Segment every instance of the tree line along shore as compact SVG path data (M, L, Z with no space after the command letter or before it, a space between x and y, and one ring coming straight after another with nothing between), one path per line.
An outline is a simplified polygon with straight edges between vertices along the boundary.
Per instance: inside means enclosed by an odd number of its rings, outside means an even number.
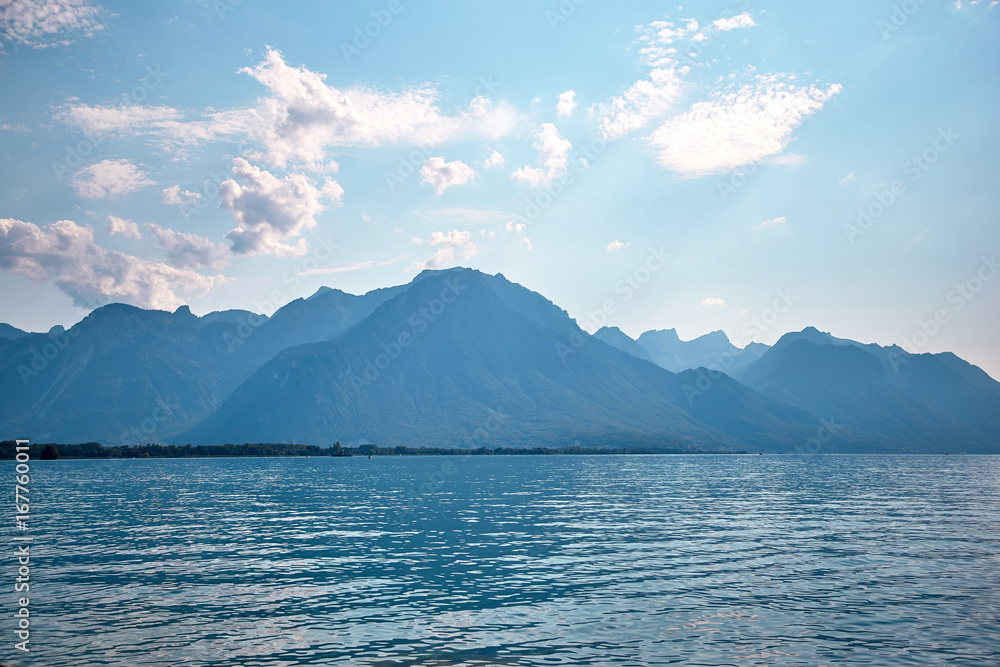
M74 444L52 443L30 443L29 455L32 460L79 459L190 458L247 457L323 457L386 456L471 455L531 455L668 454L721 453L644 446L640 447L584 447L578 446L560 447L508 448L504 447L471 449L436 447L408 447L404 446L384 447L368 444L344 447L339 442L329 447L313 445L270 443L260 443L184 446L155 444L107 446L97 442ZM0 460L14 460L16 452L16 440L0 441Z

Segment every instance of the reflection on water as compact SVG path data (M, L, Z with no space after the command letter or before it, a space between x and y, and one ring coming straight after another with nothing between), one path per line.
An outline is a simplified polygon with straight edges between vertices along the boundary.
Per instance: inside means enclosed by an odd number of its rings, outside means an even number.
M542 665L757 664L766 665L990 663L1000 651L997 582L1000 564L1000 457L784 456L552 456L86 461L33 462L32 654L21 663L48 667L198 665ZM14 626L6 613L6 637Z

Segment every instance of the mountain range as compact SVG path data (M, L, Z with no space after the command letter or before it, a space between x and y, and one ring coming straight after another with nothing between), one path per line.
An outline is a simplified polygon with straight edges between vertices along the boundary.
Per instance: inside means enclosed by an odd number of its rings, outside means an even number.
M503 277L462 268L420 273L408 284L355 295L328 288L283 306L270 317L236 309L197 317L185 306L172 313L113 304L97 309L68 330L56 327L46 333L30 333L0 325L0 434L37 441L190 444L273 442L327 445L369 443L385 446L649 446L693 451L870 452L1000 452L1000 382L952 354L910 354L901 349L839 339L811 328L785 335L772 347L754 343L740 350L721 331L683 342L674 330L649 331L634 340L616 328L604 328L590 336L553 302Z

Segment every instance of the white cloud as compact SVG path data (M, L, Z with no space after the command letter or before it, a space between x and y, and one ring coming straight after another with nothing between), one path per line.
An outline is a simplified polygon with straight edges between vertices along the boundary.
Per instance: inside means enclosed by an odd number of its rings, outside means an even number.
M619 139L645 127L652 121L666 116L681 99L685 91L685 76L691 71L691 45L709 39L707 33L714 30L723 31L756 25L748 13L728 18L720 19L702 29L697 21L689 20L681 25L663 19L636 27L643 63L649 70L648 76L631 85L619 96L615 96L608 102L599 104L594 107L599 129L605 140Z
M685 177L695 177L732 169L782 152L791 141L793 132L804 119L823 107L824 103L843 89L838 83L824 89L817 86L801 87L794 85L792 76L772 75L757 77L754 83L740 86L737 90L716 94L711 100L694 104L688 112L670 119L654 132L649 140L661 165Z
M849 183L853 182L857 179L855 175L852 171L838 181L840 185L845 185Z
M260 64L239 70L262 84L269 92L252 107L188 114L167 106L117 105L90 105L73 101L57 110L55 117L90 134L110 133L125 136L150 136L157 139L162 149L181 153L187 147L221 139L246 137L257 144L257 150L243 153L252 160L264 160L282 169L292 162L320 172L336 172L338 164L328 158L327 151L352 147L374 147L390 144L412 144L435 146L475 135L495 139L508 135L520 121L515 108L478 95L467 106L444 113L438 104L439 91L431 85L416 86L393 92L362 85L339 89L326 83L326 75L286 64L280 51L269 49Z
M665 115L682 96L682 82L681 73L673 67L652 69L647 79L639 81L631 86L620 96L613 97L609 103L603 103L597 106L598 125L603 137L607 140L619 139L647 125L651 120Z
M264 85L270 93L252 112L251 136L266 147L268 161L275 166L283 166L290 161L311 164L321 163L328 148L410 143L433 146L455 139L466 133L492 137L503 136L513 128L517 116L509 106L495 104L481 96L473 99L467 108L448 115L437 106L438 92L433 86L412 87L398 92L386 92L362 85L341 89L326 84L326 75L286 64L280 51L269 49L263 61L254 67L240 70Z
M569 155L573 145L561 136L557 128L552 123L544 123L536 136L536 141L533 145L539 153L544 168L530 167L526 166L519 169L512 174L512 180L524 183L534 187L541 187L547 185L566 174Z
M504 156L494 149L489 158L483 162L483 169L503 168L505 161Z
M759 230L763 229L770 226L775 226L784 225L787 221L787 216L780 216L762 222L754 226L754 229Z
M630 246L630 243L625 243L615 240L607 245L606 250L607 252L611 252L627 248Z
M563 116L571 116L577 105L575 98L575 91L569 90L559 95L556 107L557 114Z
M173 185L163 190L161 194L161 203L168 205L193 205L199 203L201 199L200 193L189 191L181 191L179 185Z
M0 219L0 267L8 268L36 282L50 282L70 297L77 306L90 309L118 301L146 308L174 310L184 302L177 293L200 296L227 280L222 276L208 276L131 256L120 252L107 250L95 244L93 230L69 220L61 220L42 229L33 223L10 219Z
M107 12L99 5L93 5L86 0L4 0L0 5L0 41L38 48L72 44L74 35L89 37L108 28L105 22Z
M122 235L134 239L140 239L141 235L139 231L138 226L135 222L108 214L107 231L113 235Z
M127 160L120 159L116 160L105 160L89 166L79 171L74 175L71 184L78 197L89 199L111 199L121 197L144 187L155 184L143 170Z
M421 169L422 182L430 184L440 196L447 188L465 184L474 179L476 172L464 163L458 160L446 163L443 157L430 157Z
M161 247L167 252L167 257L172 266L185 269L198 269L204 267L221 268L229 256L228 250L224 244L217 244L206 238L195 234L180 232L172 229L164 228L156 224L148 224L149 228Z
M701 301L701 305L706 306L725 306L725 302L722 298L709 297Z
M720 31L727 31L740 28L754 27L757 25L751 15L747 12L742 13L731 17L719 19L713 22L713 26Z
M234 158L233 163L233 174L245 184L241 185L234 179L229 179L220 186L221 207L233 214L237 226L225 236L230 240L232 251L237 254L267 254L281 256L304 254L307 250L305 239L299 238L295 246L287 245L284 240L300 236L301 232L316 226L315 216L328 208L323 202L327 199L338 206L344 191L337 182L327 178L322 188L316 188L308 178L301 174L289 174L282 179L251 164L242 158Z
M428 268L446 268L457 265L468 260L478 253L478 247L470 231L453 230L447 233L439 232L433 232L429 240L415 238L414 241L421 245L425 243L439 247L425 262L416 262L411 268L423 269Z
M512 221L508 221L505 225L505 232L512 232L518 235L522 234L527 230L527 225L524 223Z
M73 101L57 109L54 114L56 120L72 125L88 135L97 137L108 136L131 137L148 136L156 138L160 149L177 153L181 153L189 147L213 141L247 135L255 116L252 110L240 109L206 113L202 119L190 120L179 110L166 106L148 106L133 104L94 105Z

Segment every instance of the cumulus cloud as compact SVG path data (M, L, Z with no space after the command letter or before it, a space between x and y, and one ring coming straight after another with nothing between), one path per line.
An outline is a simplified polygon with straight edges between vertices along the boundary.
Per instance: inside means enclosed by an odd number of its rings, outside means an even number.
M607 245L606 250L608 252L612 252L630 247L630 243L625 243L615 240Z
M458 160L451 162L445 162L443 157L430 157L421 169L422 182L430 184L440 196L447 188L465 184L474 179L476 172L464 163Z
M504 166L505 162L504 156L496 150L494 150L486 161L484 161L482 165L484 169L502 168Z
M422 145L439 145L469 132L494 137L501 136L511 130L516 116L510 107L495 104L481 95L473 99L467 108L450 114L443 112L438 105L438 90L428 85L391 92L360 85L339 89L326 83L326 75L286 64L280 50L269 49L262 62L254 67L241 69L268 89L270 96L261 100L254 110L251 133L254 139L266 147L268 161L275 166L282 166L291 161L309 164L322 163L326 149L339 147L372 146L400 143L418 143Z
M234 158L232 172L243 184L238 183L236 179L229 179L220 185L221 207L233 214L237 226L225 236L230 240L232 251L237 254L268 254L276 256L299 255L307 252L306 239L299 238L294 246L286 244L285 240L297 237L304 231L316 226L315 216L327 209L326 200L338 206L344 191L337 182L327 178L321 188L316 188L307 177L301 174L291 174L280 178L251 164L243 158Z
M757 25L751 15L747 12L742 13L728 18L721 18L713 22L715 29L721 31L728 31L741 28L755 27Z
M433 232L429 240L413 239L420 245L427 243L438 248L427 261L415 263L412 268L422 269L429 268L433 269L450 267L458 265L478 254L478 247L471 232L459 230L453 230L447 233L441 232Z
M850 172L845 176L838 181L840 185L845 185L855 181L856 177L854 173Z
M70 220L62 220L42 228L33 223L10 219L0 219L0 267L9 269L39 283L50 282L70 297L77 306L90 309L113 302L123 302L141 307L173 310L184 303L178 293L200 297L217 285L227 281L223 276L206 276L193 271L180 269L102 248L94 243L94 233L90 227L78 225Z
M107 231L113 235L121 235L135 239L140 239L141 235L139 231L138 226L135 222L108 214Z
M168 260L172 266L185 269L199 269L203 267L222 268L230 254L224 244L217 244L206 238L195 234L181 232L154 224L148 224L149 228L161 247L166 251Z
M702 300L700 305L707 306L725 306L725 301L720 298L710 297Z
M179 185L173 185L163 190L161 194L161 203L168 205L193 205L199 203L201 199L200 193L189 191L181 191Z
M781 153L790 142L794 131L804 119L821 109L827 101L843 89L838 83L824 89L815 85L796 86L793 77L786 75L757 76L754 82L729 91L716 94L710 100L694 104L688 112L670 119L653 133L649 140L659 164L685 177L696 177L729 170L763 158Z
M561 136L557 128L552 123L544 123L536 136L536 140L533 146L538 152L543 165L543 168L526 166L519 169L512 174L512 180L536 187L541 187L549 184L553 181L566 175L569 156L572 149L572 144Z
M4 0L0 5L0 41L38 48L72 44L75 36L92 37L95 33L108 29L105 20L108 13L99 5L93 5L86 0Z
M116 160L105 160L89 166L77 172L70 183L78 197L89 199L111 199L118 198L147 186L155 184L142 169L127 160L120 159Z
M577 105L575 98L575 91L569 90L559 95L556 107L557 114L563 116L570 116Z

